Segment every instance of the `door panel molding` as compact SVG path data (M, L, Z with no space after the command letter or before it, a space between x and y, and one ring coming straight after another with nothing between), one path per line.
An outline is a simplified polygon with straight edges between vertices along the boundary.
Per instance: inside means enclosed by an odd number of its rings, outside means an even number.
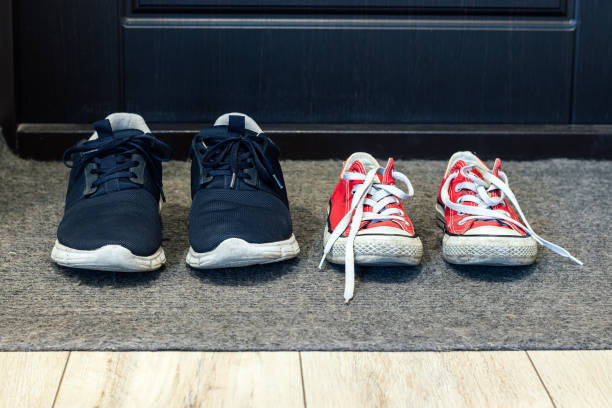
M250 17L216 17L204 16L200 17L192 16L181 18L173 16L155 17L148 16L144 17L127 17L122 19L121 28L126 29L282 29L322 29L331 31L348 29L359 30L382 30L386 29L399 30L450 30L519 31L562 31L575 32L577 25L574 19L526 19L516 20L512 19L482 18L465 19L451 18L427 18L409 17L397 18L382 16L375 18L353 18L336 16L335 18L299 17L276 17L272 18Z
M568 0L395 0L291 0L230 0L226 1L214 0L133 0L133 12L239 12L260 13L277 12L300 13L410 13L429 14L503 14L567 15Z

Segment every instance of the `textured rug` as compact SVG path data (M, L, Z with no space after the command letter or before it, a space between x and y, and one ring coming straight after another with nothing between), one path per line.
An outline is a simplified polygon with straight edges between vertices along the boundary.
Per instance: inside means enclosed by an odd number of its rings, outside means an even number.
M167 202L162 210L167 266L158 273L123 274L61 269L49 259L62 211L68 171L61 163L27 161L16 158L6 147L0 147L0 350L24 350L394 350L579 349L612 348L612 261L610 239L612 188L612 162L601 161L555 160L503 163L513 188L531 224L541 235L565 247L586 263L581 268L541 247L536 265L521 268L452 266L441 260L441 232L435 224L435 198L445 163L438 161L399 161L396 166L412 180L417 195L406 206L424 243L425 252L422 266L409 268L358 268L356 296L349 305L343 304L344 269L328 264L321 270L316 267L321 255L325 208L341 167L340 161L287 161L283 163L297 238L302 249L299 258L285 263L239 269L198 271L186 267L184 259L188 248L189 167L187 162L171 162L165 167L164 180Z

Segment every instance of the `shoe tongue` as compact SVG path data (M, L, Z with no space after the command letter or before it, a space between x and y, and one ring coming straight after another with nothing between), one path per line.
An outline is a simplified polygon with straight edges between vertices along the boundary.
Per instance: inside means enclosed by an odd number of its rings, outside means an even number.
M361 152L357 152L348 157L345 163L345 167L346 171L352 171L351 169L354 163L358 161L363 171L360 171L365 174L373 169L377 169L381 166L376 159L368 153Z
M93 124L95 130L94 134L90 138L90 140L101 139L99 140L109 139L113 137L113 132L110 120L106 119L98 121Z
M114 132L126 130L137 130L146 133L151 133L151 131L144 120L140 115L136 114L119 112L108 115L104 120L98 121L93 125L96 130L88 140L93 140L104 137L112 137Z
M486 165L473 153L468 151L464 151L462 152L458 152L453 155L449 161L450 165L449 164L448 169L453 168L458 161L462 161L466 165L470 166L472 165L482 171L487 171L488 169Z
M355 160L351 165L348 170L349 172L353 172L360 173L366 175L368 171L362 162L358 160ZM379 174L374 175L377 177L380 182L383 182L383 177Z
M348 169L347 172L361 173L362 174L366 175L368 171L364 165L360 160L355 160ZM378 174L374 176L378 177L379 181L382 181L382 177ZM354 181L354 183L362 184L362 181Z
M392 175L394 168L394 162L393 158L389 158L386 166L382 176L380 174L376 174L380 181L385 184L394 184L395 181ZM367 169L363 162L359 160L355 160L351 165L348 170L350 172L356 172L364 174L367 174L368 170L372 169ZM376 163L376 167L371 168L378 168L378 163Z
M263 131L261 128L252 118L245 114L236 112L224 114L217 118L213 126L227 126L236 130L245 129L252 131L258 134L263 133Z
M380 164L374 157L367 153L359 152L352 154L347 160L347 164L346 171L352 172L356 172L366 174L370 171L380 168ZM380 174L375 174L382 183L382 178Z

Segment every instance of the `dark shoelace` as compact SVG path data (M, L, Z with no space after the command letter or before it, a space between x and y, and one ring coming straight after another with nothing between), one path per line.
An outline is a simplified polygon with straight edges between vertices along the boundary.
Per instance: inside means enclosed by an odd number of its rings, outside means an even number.
M284 188L274 171L272 165L265 155L260 141L261 135L236 135L224 139L208 138L205 136L196 137L192 143L192 148L197 149L203 155L202 160L202 165L209 170L207 174L213 176L224 175L228 175L232 176L230 188L234 187L237 178L245 178L247 175L244 170L255 167L260 175L269 183L275 182L279 189ZM214 144L205 148L206 143L206 139Z
M131 154L138 153L144 157L153 173L155 184L159 188L162 199L165 201L162 185L162 166L155 161L164 162L169 161L173 152L170 146L149 134L142 133L138 135L128 136L116 136L91 140L69 148L64 153L62 159L67 168L82 168L92 161L98 165L97 169L93 169L92 173L100 175L92 184L92 188L114 179L125 178L129 179L135 176L129 169L139 164L131 159ZM116 165L111 167L101 167L101 158L110 155L117 155ZM74 153L81 153L81 158L76 162L68 163ZM154 153L155 148L160 154Z

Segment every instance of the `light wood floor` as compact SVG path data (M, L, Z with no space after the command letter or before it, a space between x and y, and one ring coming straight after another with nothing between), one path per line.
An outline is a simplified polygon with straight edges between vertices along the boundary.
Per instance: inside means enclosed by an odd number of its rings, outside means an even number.
M505 352L428 352L406 353L306 352L24 352L0 353L0 407L215 407L219 406L294 407L415 407L423 406L466 407L612 407L612 351L509 351Z

